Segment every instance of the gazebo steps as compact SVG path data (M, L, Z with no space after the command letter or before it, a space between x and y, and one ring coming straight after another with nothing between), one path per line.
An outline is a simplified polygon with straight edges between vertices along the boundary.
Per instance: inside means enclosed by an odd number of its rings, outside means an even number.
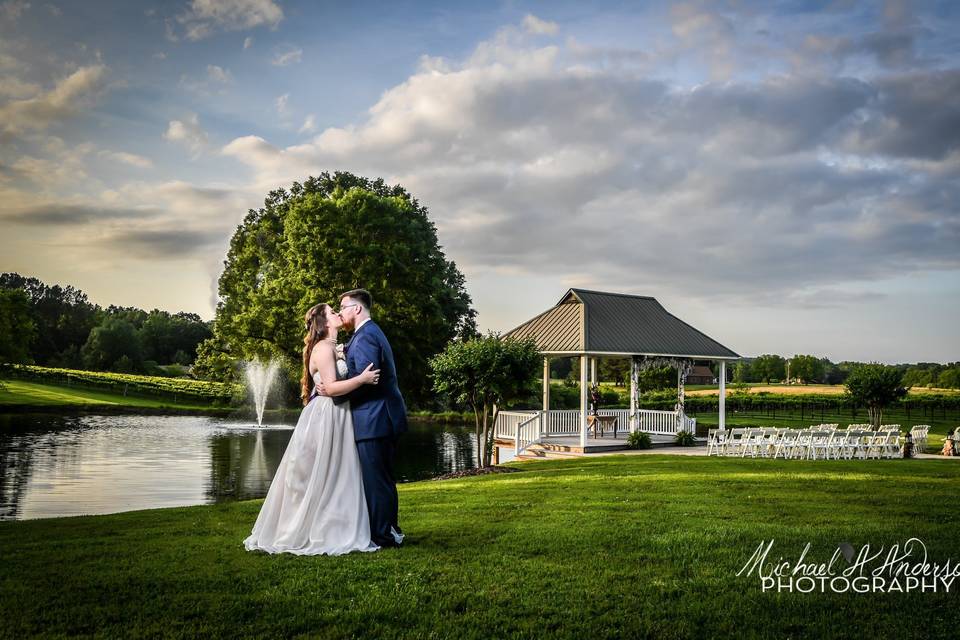
M517 459L534 459L578 457L595 453L626 450L630 449L624 439L616 439L608 438L605 443L602 438L594 441L588 439L586 447L580 446L578 438L563 438L572 442L556 441L557 438L530 445ZM653 436L651 445L652 449L671 447L675 446L672 436ZM697 438L697 445L705 444L705 439Z
M522 460L555 459L560 458L571 458L580 457L584 454L575 452L563 451L557 451L545 448L539 445L531 445L519 456L515 459Z

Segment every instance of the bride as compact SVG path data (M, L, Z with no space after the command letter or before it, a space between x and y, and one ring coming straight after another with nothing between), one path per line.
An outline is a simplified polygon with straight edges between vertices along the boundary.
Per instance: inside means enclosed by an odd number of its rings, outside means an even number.
M377 551L380 547L371 541L368 515L349 402L335 404L332 397L314 395L310 392L321 379L329 396L344 395L364 384L377 384L380 370L372 370L372 364L354 378L346 379L346 363L336 355L336 337L342 321L328 304L317 304L305 316L306 329L301 397L305 405L272 482L250 536L244 540L245 549L275 553L285 552L301 555L340 555L354 551Z

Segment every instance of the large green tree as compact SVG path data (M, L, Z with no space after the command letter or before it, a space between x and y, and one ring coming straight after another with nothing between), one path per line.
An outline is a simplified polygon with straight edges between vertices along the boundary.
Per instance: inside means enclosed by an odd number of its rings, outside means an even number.
M25 292L15 289L0 289L0 363L29 363L31 359L29 346L34 338L36 330L30 307L30 302Z
M438 243L436 230L425 207L402 188L340 171L332 176L326 173L269 193L262 208L250 211L233 236L219 283L219 301L211 344L200 350L205 359L226 352L233 360L284 356L292 379L299 376L303 329L302 320L304 312L317 301L338 305L340 293L360 286L372 292L374 303L372 315L392 342L401 388L412 405L423 405L431 397L427 361L453 338L476 335L475 314L464 285L464 278L453 262L447 260ZM209 366L201 357L198 371L222 370L222 356L217 366Z
M902 384L903 372L894 367L876 363L858 365L852 370L845 382L846 389L849 397L858 404L867 407L871 422L875 427L880 427L884 408L902 398L907 394L907 390Z
M138 333L143 349L145 359L167 364L182 360L179 364L188 364L193 361L198 345L212 335L210 325L202 321L197 314L181 312L174 314L154 309L144 319L138 329Z
M81 351L84 364L88 369L120 371L128 372L141 370L143 361L142 350L136 330L132 323L122 317L107 317L103 322L92 330Z
M783 381L786 376L786 360L781 356L774 354L763 354L755 358L750 365L749 369L753 380L768 383L772 380Z
M803 384L822 381L824 370L824 363L818 358L811 355L798 355L793 356L789 361L789 373L792 378L799 379Z

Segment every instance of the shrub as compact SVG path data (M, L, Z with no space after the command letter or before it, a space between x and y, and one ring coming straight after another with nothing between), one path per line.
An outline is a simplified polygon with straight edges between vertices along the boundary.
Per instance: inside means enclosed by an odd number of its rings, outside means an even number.
M632 449L650 449L652 445L651 437L648 433L639 431L631 432L627 439L627 445Z
M675 445L686 447L695 445L695 438L693 433L689 431L683 430L676 434L674 441Z
M600 392L600 403L601 407L610 407L621 403L621 395L614 389L606 387L601 387Z

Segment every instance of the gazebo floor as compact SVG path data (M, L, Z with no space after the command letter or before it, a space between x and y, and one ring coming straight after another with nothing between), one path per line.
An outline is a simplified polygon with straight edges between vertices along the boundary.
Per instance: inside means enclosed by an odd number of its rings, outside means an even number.
M558 436L549 436L540 443L541 448L552 451L578 453L588 453L628 449L627 438L628 433L621 433L614 437L611 433L596 437L589 435L586 440L586 447L581 446L580 437L576 435ZM666 435L650 434L652 447L660 447L673 446L674 436Z
M601 436L595 437L588 435L585 447L581 446L579 435L565 435L549 436L540 442L529 447L520 458L541 457L548 457L552 454L559 456L574 454L578 455L630 449L627 443L627 433L619 432L615 438L611 432ZM652 448L674 447L674 435L650 434ZM510 451L513 446L513 441L497 439L496 445ZM697 444L705 444L705 439L697 438Z

